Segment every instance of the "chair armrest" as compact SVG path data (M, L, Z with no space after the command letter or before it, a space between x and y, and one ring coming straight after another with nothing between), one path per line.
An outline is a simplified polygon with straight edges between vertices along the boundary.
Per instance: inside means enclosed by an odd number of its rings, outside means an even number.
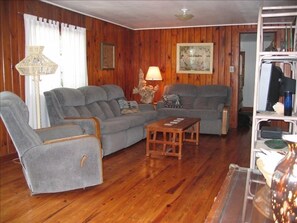
M49 140L50 140L69 137L73 136L82 135L84 134L83 130L79 125L73 124L64 124L66 125L62 125L45 128L37 129L35 131L39 136L43 142Z
M225 106L223 107L222 116L222 128L221 133L222 135L226 135L228 133L229 125L229 106Z
M76 135L78 136L74 136L62 138L52 139L44 141L44 145L47 144L52 144L60 142L63 142L76 139L80 139L82 138L92 136L90 135Z

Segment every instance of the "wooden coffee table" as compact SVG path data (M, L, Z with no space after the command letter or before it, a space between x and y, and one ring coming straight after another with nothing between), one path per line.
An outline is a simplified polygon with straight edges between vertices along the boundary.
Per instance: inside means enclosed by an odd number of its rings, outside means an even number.
M169 118L163 119L152 123L146 126L147 139L146 144L146 155L149 156L152 154L171 156L179 157L177 158L181 160L182 154L182 146L184 141L189 142L193 142L197 145L199 145L200 120L200 118L183 118L171 117Z

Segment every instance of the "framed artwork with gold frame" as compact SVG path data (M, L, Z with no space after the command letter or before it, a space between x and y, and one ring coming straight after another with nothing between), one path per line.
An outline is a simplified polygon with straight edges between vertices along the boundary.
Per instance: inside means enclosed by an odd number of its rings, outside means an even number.
M177 60L176 72L179 73L183 73L204 74L212 74L213 72L213 43L178 43L177 46Z

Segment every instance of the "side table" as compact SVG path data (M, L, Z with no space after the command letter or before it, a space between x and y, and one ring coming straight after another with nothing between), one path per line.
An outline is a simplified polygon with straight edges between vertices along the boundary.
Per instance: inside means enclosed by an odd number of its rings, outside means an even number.
M241 167L234 164L230 164L229 171L221 188L214 202L205 222L210 223L222 222L235 223L267 223L273 222L270 199L270 190L266 183L265 179L259 171Z

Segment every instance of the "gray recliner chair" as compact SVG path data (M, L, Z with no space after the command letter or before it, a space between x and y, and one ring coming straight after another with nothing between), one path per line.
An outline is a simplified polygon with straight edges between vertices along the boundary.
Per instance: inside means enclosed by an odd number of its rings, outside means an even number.
M29 115L28 108L20 97L11 92L0 92L0 114L10 136L17 151L20 162L22 166L26 181L30 189L32 194L60 192L97 185L103 183L102 170L102 151L99 139L94 135L86 135L84 130L81 126L74 124L70 124L53 127L34 130L28 125Z

